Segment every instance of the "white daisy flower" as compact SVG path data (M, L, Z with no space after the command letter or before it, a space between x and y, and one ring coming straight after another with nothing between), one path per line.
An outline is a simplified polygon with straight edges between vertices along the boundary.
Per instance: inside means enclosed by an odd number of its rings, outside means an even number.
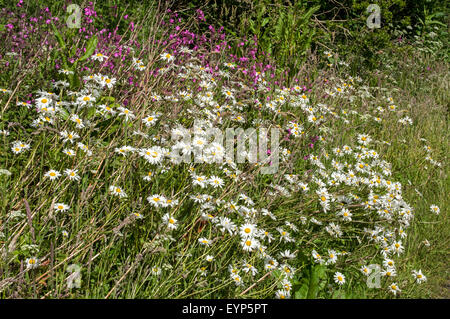
M148 197L147 196L147 201L152 205L157 208L163 206L166 201L166 199L164 196L157 194L153 195L152 195Z
M57 203L54 205L54 209L59 212L64 212L70 209L71 208L67 205L63 203Z
M50 170L44 174L44 177L48 177L50 180L54 180L60 177L61 175L61 173L55 170L52 169Z
M27 259L26 258L25 264L26 262L26 268L29 269L34 269L38 267L39 267L39 260L35 257L31 257Z
M67 170L64 170L64 172L69 179L70 180L72 180L79 181L81 177L77 174L78 170L69 169L65 169Z
M168 229L171 230L175 230L177 227L177 220L174 218L168 213L166 213L162 218L164 224L167 225Z
M99 52L100 53L97 53L91 56L91 59L94 60L98 61L103 62L103 60L108 58L108 56L106 56Z
M216 176L211 176L208 181L210 185L214 187L215 188L219 187L221 188L224 184L223 180L220 178Z
M122 188L114 185L111 185L109 188L110 193L115 196L118 196L120 198L126 198L127 196L127 195L123 190Z
M334 276L334 281L339 285L343 285L345 282L345 277L342 273L338 272L336 272Z

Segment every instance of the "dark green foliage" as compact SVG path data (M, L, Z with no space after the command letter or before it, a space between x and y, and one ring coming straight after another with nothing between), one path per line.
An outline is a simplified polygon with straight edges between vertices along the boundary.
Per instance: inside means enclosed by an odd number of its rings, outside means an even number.
M373 69L381 63L379 52L389 47L397 37L394 30L409 30L404 35L408 37L425 32L430 26L438 28L441 39L446 42L448 18L448 4L444 1L416 0L369 0L363 1L345 0L341 1L317 0L304 1L232 0L220 0L202 1L193 0L189 1L179 1L173 5L175 9L189 8L193 10L200 8L204 13L206 21L202 27L206 30L209 25L223 26L229 34L248 38L257 37L260 49L271 54L278 64L290 69L297 69L307 59L309 51L333 51L336 47L342 56L358 56L353 60L355 69ZM381 28L371 29L367 27L367 20L370 14L366 8L371 4L377 4L381 11ZM182 14L192 15L192 11L188 10Z

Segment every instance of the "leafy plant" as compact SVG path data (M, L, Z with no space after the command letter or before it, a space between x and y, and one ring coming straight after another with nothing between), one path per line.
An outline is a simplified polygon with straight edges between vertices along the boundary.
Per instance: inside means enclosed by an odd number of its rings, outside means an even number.
M61 34L58 30L53 23L51 25L55 36L60 47L59 55L62 61L64 68L74 73L69 74L69 81L71 88L78 88L80 85L80 79L78 75L78 62L84 61L90 57L94 52L98 43L98 39L95 35L91 37L88 41L86 45L86 50L84 54L69 65L68 58L76 52L76 48L77 47L73 46L70 52Z
M326 283L327 277L326 272L327 268L323 265L316 265L310 264L301 274L301 278L294 282L293 290L294 290L293 295L295 299L313 299L318 298L319 294L324 290Z
M281 65L293 67L298 64L305 61L316 32L315 24L311 22L312 15L320 9L319 5L309 8L304 5L302 1L298 1L293 5L286 6L279 3L276 5L271 5L269 1L260 1L256 7L255 13L250 16L244 23L248 25L249 29L257 38L261 49L274 56Z

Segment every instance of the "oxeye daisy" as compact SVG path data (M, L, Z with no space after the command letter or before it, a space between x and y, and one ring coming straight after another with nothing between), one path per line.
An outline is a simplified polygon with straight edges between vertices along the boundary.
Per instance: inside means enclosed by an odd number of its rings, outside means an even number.
M158 276L160 275L162 271L160 270L162 269L156 266L155 266L151 268L151 271L152 275Z
M102 87L106 86L110 89L115 85L117 80L115 79L117 78L113 78L105 77L101 80L100 85L102 85Z
M434 214L439 215L440 211L440 208L439 207L435 205L431 205L430 208L431 212L436 213Z
M177 220L174 218L168 213L166 213L162 218L162 219L164 223L168 228L169 230L173 230L177 228Z
M369 135L363 134L358 134L358 140L357 138L358 143L363 145L365 146L369 144L372 140Z
M48 177L50 180L54 180L61 176L61 173L55 170L52 169L50 170L44 174L44 177Z
M11 149L14 154L18 154L30 148L30 145L20 141L15 141L17 142L14 142L11 148Z
M121 111L118 115L120 116L124 116L125 117L125 121L136 118L132 111L126 108L122 107L118 107L118 110Z
M77 144L78 148L82 149L88 156L91 156L92 155L92 151L88 148L88 146L80 142L78 143Z
M121 198L123 198L127 197L127 195L123 190L122 188L114 185L111 185L109 188L110 193L115 196L117 196Z
M241 237L244 238L254 237L257 232L257 229L255 224L246 223L241 226L239 230L241 231L239 232Z
M296 256L296 254L295 253L291 253L290 250L286 250L282 252L281 251L280 255L282 258L291 259L295 258Z
M211 241L206 238L202 237L203 238L199 238L198 241L201 245L208 246L211 244Z
M143 71L146 69L146 66L142 64L138 64L140 65L136 65L135 68L136 70Z
M246 262L243 263L243 267L242 269L245 273L249 273L253 276L257 274L258 272L257 268L250 264Z
M328 257L327 264L335 264L337 260L337 253L333 250L328 250Z
M312 255L314 259L314 261L321 264L325 262L324 261L323 257L314 250L312 251Z
M81 118L79 118L79 116L75 114L72 114L71 118L69 119L72 121L76 123L76 128L79 128L80 129L85 127ZM71 133L73 133L72 131Z
M207 275L207 271L206 267L202 266L204 267L200 267L197 271L200 275L206 277Z
M416 283L420 284L428 279L426 277L425 274L424 276L421 270L418 271L414 270L413 271L413 276L416 281Z
M137 212L132 213L133 216L138 219L143 219L144 217L141 213Z
M158 118L156 115L152 115L145 117L143 120L144 124L148 127L151 127L152 126L157 122Z
M201 187L202 188L204 188L206 185L207 180L205 176L198 176L194 175L193 178L193 182L192 180L193 185L197 185Z
M290 266L286 264L281 264L279 268L284 274L287 278L292 278L294 274L294 269Z
M108 58L108 56L106 56L103 54L99 52L100 53L97 53L91 56L91 59L96 60L102 62L103 62L103 60Z
M143 178L144 180L149 181L152 179L154 173L152 171L148 171L148 172Z
M388 109L391 111L395 111L397 108L398 107L394 104L392 104L388 106Z
M166 199L164 196L157 194L153 195L152 195L148 197L147 196L147 201L152 205L157 208L163 206L166 201Z
M126 146L118 147L120 148L115 148L115 152L121 155L125 156L130 152L134 151L134 148L130 146L124 145Z
M135 65L139 65L143 64L143 61L140 59L133 57L133 61L132 64Z
M345 221L351 221L352 219L352 213L346 208L343 209L338 213L338 217L339 216Z
M389 268L389 267L391 268L395 267L395 264L393 260L388 258L387 258L383 260L383 266Z
M68 132L64 130L60 132L60 135L63 140L64 143L68 141L71 141L69 142L74 143L74 141L80 137L77 133L72 131L70 132Z
M338 272L336 272L334 276L334 281L339 285L343 285L345 282L345 277L342 273Z
M103 104L96 106L100 109L97 112L105 116L107 115L111 115L112 116L116 114L116 112L111 106Z
M235 231L236 229L236 225L227 217L220 216L219 219L218 226L222 232L223 232L227 231L231 236Z
M139 154L145 158L150 164L157 164L161 162L163 160L164 156L165 150L158 146L156 146L146 149L140 149Z
M242 278L237 274L232 274L231 277L234 282L235 282L236 286L238 286L243 285Z
M81 96L77 98L77 103L82 107L94 102L95 102L96 98L91 95L81 95Z
M76 154L74 150L70 149L65 149L64 148L63 153L69 156L75 156Z
M165 52L167 53L162 53L160 56L161 59L168 62L172 62L175 58L174 56L169 53Z
M69 179L70 180L74 180L79 181L81 177L77 174L78 170L68 169L67 168L64 172Z
M371 269L369 268L365 265L361 267L360 270L363 274L367 276L371 273Z
M240 270L239 269L239 268L234 266L231 264L229 264L228 269L230 273L230 275L234 274L238 274Z
M70 208L69 206L63 203L57 203L54 205L54 209L59 212L63 212L69 210Z
M221 187L225 184L224 183L222 179L216 176L211 176L208 181L210 185L214 187L214 188Z
M19 103L18 101L16 105L19 106L24 106L28 108L29 109L32 105L30 103L21 101Z
M402 252L403 254L404 248L401 241L397 241L392 244L391 248L393 252L397 253L397 255L400 255Z
M389 285L389 291L395 295L398 295L396 294L401 292L401 291L398 286L397 283L391 283L393 284Z
M265 260L265 264L264 268L267 270L271 270L276 268L278 265L278 261L277 261L269 256L267 256Z
M198 148L201 149L206 145L206 141L205 138L197 136L193 138L192 144L193 146Z
M52 101L48 96L44 96L37 99L36 100L36 104L39 110L42 110L44 108L49 107Z
M74 74L74 72L70 70L66 69L60 69L62 70L58 70L58 73L67 75Z
M281 236L280 235L280 240L284 240L286 242L292 242L293 240L290 235L290 233L283 229L284 228L278 227L277 229Z
M241 242L242 247L244 251L252 251L258 248L259 244L259 241L256 239L249 237L245 238L243 238L243 240Z
M39 267L39 261L36 257L33 257L26 259L25 264L26 262L26 268L29 269L33 269Z
M383 276L389 277L393 277L396 276L396 272L395 268L391 267L389 267L387 268L383 270L382 270L380 274Z
M12 93L12 91L7 89L1 88L0 87L0 92L5 93L5 94L8 93L8 94Z
M281 290L277 290L275 294L275 298L278 299L289 299L290 297L290 292L285 290L286 289L279 289Z

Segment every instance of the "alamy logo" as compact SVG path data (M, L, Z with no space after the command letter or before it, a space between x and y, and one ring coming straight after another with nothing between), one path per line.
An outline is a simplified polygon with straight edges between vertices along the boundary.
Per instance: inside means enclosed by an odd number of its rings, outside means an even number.
M67 287L70 289L75 288L80 288L81 286L81 268L78 264L72 264L68 266L66 271L70 273L70 274L66 279L67 283Z
M280 133L278 128L272 128L268 129L263 127L257 129L253 128L248 128L244 130L243 128L227 128L224 132L217 128L212 127L203 128L195 122L194 127L194 135L188 129L180 128L173 130L171 138L174 143L171 152L171 158L174 163L214 163L221 164L225 162L245 163L247 160L249 163L261 165L261 174L273 174L278 171L279 159L279 139ZM270 147L268 147L269 135L271 140Z
M367 13L371 13L367 19L366 22L367 25L370 29L379 28L381 27L381 11L380 7L376 4L370 4L367 8Z
M66 10L69 14L72 13L67 19L66 22L68 28L80 28L81 26L81 8L76 4L70 4L67 8L67 10Z
M366 283L368 288L380 288L381 286L380 282L381 274L381 269L380 265L376 264L372 264L368 266L369 272Z

